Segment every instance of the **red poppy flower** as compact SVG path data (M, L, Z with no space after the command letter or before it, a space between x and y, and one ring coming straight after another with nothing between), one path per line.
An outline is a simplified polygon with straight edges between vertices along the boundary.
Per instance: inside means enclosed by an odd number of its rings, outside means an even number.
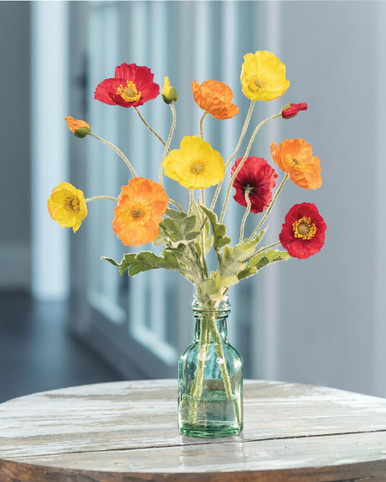
M233 182L233 186L236 190L234 198L237 202L243 206L248 206L245 197L245 192L249 191L249 198L251 202L251 211L254 213L259 213L265 210L271 202L272 198L272 190L276 184L277 175L274 169L269 165L265 159L252 156L246 159L241 169ZM232 176L242 159L238 158L230 171Z
M308 109L307 103L300 103L298 104L291 104L285 109L283 109L282 113L282 117L286 119L296 116L299 111Z
M142 105L149 100L156 98L159 94L159 85L153 82L154 74L152 74L149 68L145 66L138 66L135 64L129 64L124 63L115 68L115 78L104 79L97 87L95 91L94 98L109 105L119 105L125 107L134 107Z
M303 203L294 205L287 214L279 238L282 245L292 257L303 259L310 257L320 251L325 241L325 231L327 227L325 221L319 213L317 207L311 203Z

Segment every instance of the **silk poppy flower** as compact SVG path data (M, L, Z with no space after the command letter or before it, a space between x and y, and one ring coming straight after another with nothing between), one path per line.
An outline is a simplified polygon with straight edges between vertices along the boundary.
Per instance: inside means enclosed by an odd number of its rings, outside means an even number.
M115 68L115 77L103 80L97 87L95 91L94 98L109 105L119 105L124 107L139 106L152 99L156 98L159 94L160 89L159 85L153 82L154 75L148 67L144 66L138 66L135 64L128 64L124 63Z
M119 196L117 205L114 210L114 218L112 223L113 229L123 244L136 247L154 240L159 235L159 225L166 210L168 205L169 199L165 191L161 185L149 179L149 180L142 177L135 177L129 181L128 185L122 187L121 192Z
M80 138L83 138L91 132L90 129L90 125L85 121L72 118L74 117L69 116L65 117L68 127L74 134L76 136Z
M256 213L262 212L270 205L272 198L272 190L276 184L277 172L269 165L265 159L252 156L246 159L241 169L233 182L233 186L236 190L234 197L235 201L244 206L248 206L245 197L245 193L248 192L251 203L251 212ZM231 176L232 176L243 158L238 158L235 162L231 170Z
M311 203L304 203L294 205L287 214L279 237L281 243L291 256L301 259L307 258L319 252L324 244L325 240L325 232L327 227L323 218L319 213L317 207Z
M289 175L290 179L297 185L305 189L316 189L320 187L322 183L321 171L319 158L313 155L312 147L303 139L286 139L277 147L275 143L271 143L271 153L273 160L278 167Z
M268 51L256 51L255 54L247 53L244 57L244 61L240 78L244 95L248 98L254 101L262 100L267 101L276 99L282 95L288 88L290 83L286 78L286 67L274 54Z
M305 110L309 109L307 103L299 103L297 104L290 104L289 106L282 110L282 117L286 119L291 118L297 115L299 111Z
M53 219L62 227L72 227L74 233L78 230L83 220L87 214L87 207L85 198L83 192L67 182L63 182L54 188L47 203L48 210L51 217Z
M222 82L213 80L204 81L201 85L196 81L194 80L192 84L192 90L194 99L198 106L216 118L222 120L231 118L238 114L239 110L238 106L232 104L232 102L234 95L230 87Z
M203 189L218 184L225 176L225 164L223 159L219 152L212 148L209 143L197 136L186 136L181 140L180 149L171 150L162 163L165 171L165 175L178 182L183 186L189 189Z

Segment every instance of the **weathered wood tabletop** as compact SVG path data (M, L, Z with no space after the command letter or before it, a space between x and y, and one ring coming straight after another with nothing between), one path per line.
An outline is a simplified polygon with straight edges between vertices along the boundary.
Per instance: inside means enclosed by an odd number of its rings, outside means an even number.
M0 482L19 481L100 481L107 482L151 480L160 481L283 481L333 481L386 480L386 400L323 387L275 382L246 381L244 387L245 427L242 433L234 437L217 439L197 439L179 435L176 423L176 380L171 380L109 383L70 388L26 396L0 404Z

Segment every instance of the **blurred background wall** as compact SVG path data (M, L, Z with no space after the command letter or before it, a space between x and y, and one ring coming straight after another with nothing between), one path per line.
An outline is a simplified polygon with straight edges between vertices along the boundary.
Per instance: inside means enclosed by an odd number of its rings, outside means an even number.
M1 177L2 225L0 234L1 288L30 290L31 251L42 255L32 257L32 292L40 304L53 299L70 300L68 324L83 344L113 369L116 377L174 377L177 357L190 340L193 328L189 307L192 291L175 273L145 273L132 280L119 275L114 268L98 260L103 254L119 259L124 250L111 231L112 204L91 205L88 216L76 236L64 232L47 215L45 203L53 186L65 179L90 194L118 195L120 186L127 183L127 173L117 157L90 139L78 140L68 132L62 117L69 114L89 121L94 132L118 144L143 171L143 175L156 179L161 149L131 111L102 104L92 99L96 84L113 74L115 66L124 62L150 66L159 84L167 74L180 94L177 106L178 124L172 146L177 148L183 135L197 134L200 114L189 91L192 80L220 79L232 87L241 114L224 122L206 118L206 138L228 158L238 137L249 104L241 92L239 77L244 53L270 49L285 63L291 86L278 101L257 103L252 126L290 102L308 102L309 110L290 120L277 119L262 130L251 152L270 161L269 145L294 136L307 139L322 163L323 188L309 192L288 183L270 218L266 243L276 240L286 213L295 202L315 202L328 225L326 243L321 253L305 261L294 260L262 270L257 277L242 284L230 294L233 308L230 323L231 337L244 356L247 376L327 385L386 397L385 313L386 261L383 246L385 235L385 137L386 5L381 2L4 2L0 5L2 77L5 113L2 117L3 173ZM170 126L170 112L160 99L142 106L143 115L165 137ZM236 233L244 210L231 200L226 217L231 233ZM165 185L181 202L187 202L172 180ZM247 229L252 230L256 222L250 215ZM60 46L61 56L55 55L54 46Z
M26 290L30 289L31 240L30 205L31 192L30 187L31 182L30 149L30 82L31 78L30 63L30 5L26 2L11 3L6 1L1 7L0 24L0 34L1 38L0 53L2 69L1 81L2 89L2 109L1 124L2 174L0 178L1 206L0 253L0 289L22 288Z

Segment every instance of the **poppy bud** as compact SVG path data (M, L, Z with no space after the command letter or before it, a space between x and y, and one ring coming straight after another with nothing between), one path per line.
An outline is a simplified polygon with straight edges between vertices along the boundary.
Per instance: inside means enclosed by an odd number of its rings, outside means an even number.
M307 103L300 103L298 104L288 104L284 106L281 113L283 118L287 119L296 116L299 111L303 110L307 110L308 106L307 107Z
M176 89L170 85L170 83L169 79L166 75L164 78L164 85L161 92L163 99L165 103L169 104L173 101L177 101L178 97Z
M73 132L76 137L83 138L91 132L90 129L90 125L86 122L82 120L77 120L70 116L66 117L65 118L65 119L68 125L69 129Z

